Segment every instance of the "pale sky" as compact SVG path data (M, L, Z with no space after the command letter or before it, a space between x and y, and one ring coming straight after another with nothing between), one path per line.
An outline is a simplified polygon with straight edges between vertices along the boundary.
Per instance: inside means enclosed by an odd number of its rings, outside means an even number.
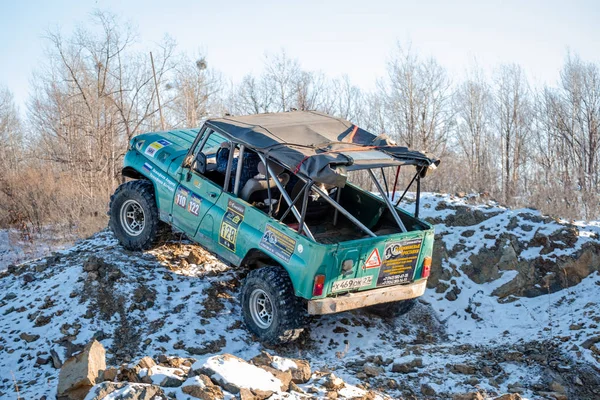
M440 0L400 1L367 0L297 1L254 1L130 0L56 0L52 1L0 0L0 85L6 85L12 90L22 111L28 95L31 75L44 58L44 30L59 26L67 35L76 24L84 23L94 9L110 10L138 27L141 45L149 45L168 33L177 41L179 49L194 53L199 50L206 54L209 66L221 71L227 80L238 81L246 74L260 71L266 53L285 48L289 55L299 59L303 68L322 71L332 77L347 74L355 84L365 89L373 88L377 78L385 74L386 63L397 41L408 42L423 55L435 57L456 79L475 62L487 71L501 63L517 63L523 66L534 84L555 83L568 48L588 61L600 62L600 3L592 0L556 1L444 1Z

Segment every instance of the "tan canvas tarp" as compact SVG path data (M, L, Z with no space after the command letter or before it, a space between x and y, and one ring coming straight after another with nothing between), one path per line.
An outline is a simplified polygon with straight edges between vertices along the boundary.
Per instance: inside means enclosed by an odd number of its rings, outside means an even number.
M360 128L348 121L312 111L293 111L295 112L275 113L213 119L206 121L209 125L233 137L236 141L264 154L269 158L281 163L292 171L303 175L315 181L343 187L346 179L344 171L398 165L413 165L423 167L439 164L438 160L427 154L396 145L385 135L375 135Z

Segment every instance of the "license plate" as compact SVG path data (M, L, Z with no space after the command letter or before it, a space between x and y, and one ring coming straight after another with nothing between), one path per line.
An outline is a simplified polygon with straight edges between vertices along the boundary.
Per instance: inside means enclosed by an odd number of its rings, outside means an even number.
M332 292L334 292L359 288L369 286L372 284L373 278L372 276L363 276L365 277L341 280L334 282L332 288Z

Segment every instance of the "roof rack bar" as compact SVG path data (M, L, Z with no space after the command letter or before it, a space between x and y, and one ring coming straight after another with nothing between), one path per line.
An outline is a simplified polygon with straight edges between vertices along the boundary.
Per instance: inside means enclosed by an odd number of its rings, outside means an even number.
M305 183L305 184L295 197L292 202L292 205L296 205L296 204L301 197L304 192L304 190L306 190L308 186L308 183ZM289 206L288 208L280 218L279 217L280 221L283 221L287 215L288 215L291 210L291 209Z
M234 193L237 197L238 196L241 174L243 167L243 159L244 155L245 147L244 145L240 145L237 168L236 173L234 185Z
M235 143L231 142L229 143L229 152L226 172L224 186L224 191L227 192L229 191L229 186L231 175L231 168L235 150Z
M303 228L306 214L307 211L308 197L310 193L310 186L312 186L313 182L312 180L309 180L307 184L305 185L304 190L302 206L301 218L299 226L300 226L298 233L302 233Z
M371 169L367 169L372 179L379 191L383 200L384 200L402 232L407 232L406 228L399 216L397 212L386 193L385 193L383 188L375 176Z
M330 196L316 185L313 185L313 190L315 191L336 209L340 212L347 218L362 230L369 235L373 237L378 237L373 232L357 219L334 200L330 198ZM306 180L298 175L297 176L306 182Z

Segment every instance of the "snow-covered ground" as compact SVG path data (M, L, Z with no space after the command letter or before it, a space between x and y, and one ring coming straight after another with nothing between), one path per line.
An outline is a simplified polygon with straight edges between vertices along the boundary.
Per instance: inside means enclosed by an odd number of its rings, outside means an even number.
M520 242L516 259L524 266L531 260L544 259L550 266L575 257L599 241L600 222L576 222L577 232L568 245L555 238L558 245L535 247L539 240L571 226L565 221L553 221L532 210L510 210L490 202L474 204L480 200L443 195L427 194L423 195L421 217L434 219L438 239L446 248L439 267L446 271L435 288L429 288L417 306L404 317L381 319L361 310L314 318L304 335L295 344L267 349L271 354L309 360L314 370L333 371L350 384L374 389L394 397L449 398L454 394L478 391L489 397L512 391L530 398L543 398L543 393L565 391L573 398L599 398L600 356L592 343L597 337L600 347L600 274L592 271L574 286L531 297L510 295L501 299L494 292L522 275L521 266L496 269L481 283L476 283L467 267L474 263L471 256L496 247L505 239ZM215 354L229 353L247 360L266 350L243 327L238 299L241 273L223 264L201 248L188 242L173 242L146 253L127 252L120 247L110 232L103 231L47 258L22 264L13 272L0 274L0 397L15 397L15 382L23 399L55 396L58 372L47 357L52 349L62 361L94 337L106 347L109 365L161 354L195 358L202 364ZM459 213L469 211L465 220L458 221ZM593 265L588 269L597 271L600 266ZM508 231L513 237L501 237ZM406 209L413 209L409 199Z
M41 233L33 233L24 235L21 231L14 229L0 229L0 272L6 270L10 264L19 264L29 260L33 260L48 255L53 251L67 248L75 241L75 235L58 235L57 230L50 226L46 226Z

